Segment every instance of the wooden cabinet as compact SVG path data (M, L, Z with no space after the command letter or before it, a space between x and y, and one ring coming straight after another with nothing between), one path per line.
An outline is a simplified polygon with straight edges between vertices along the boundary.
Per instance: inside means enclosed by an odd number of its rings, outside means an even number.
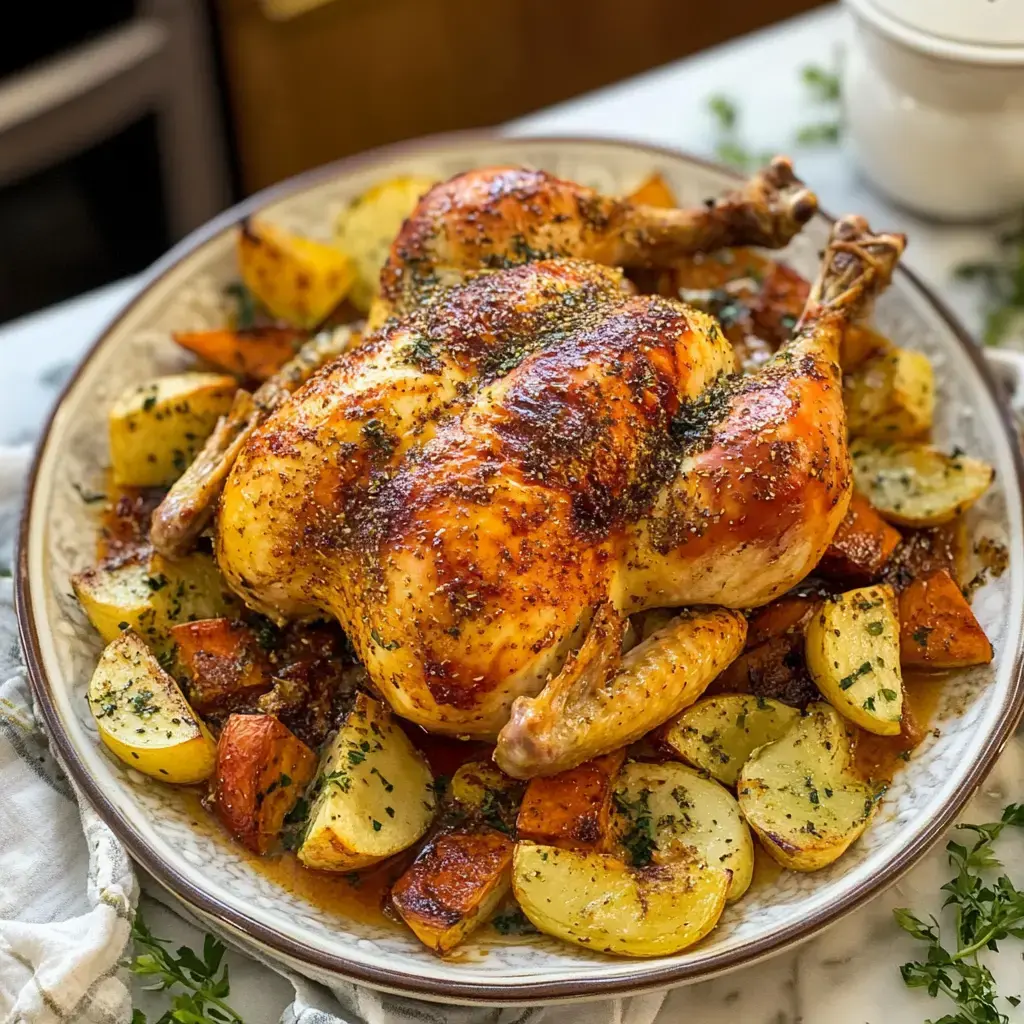
M689 54L816 5L817 0L401 0L334 0L289 20L271 21L256 0L218 0L221 42L243 187L247 192L326 161L384 143L432 132L495 124Z

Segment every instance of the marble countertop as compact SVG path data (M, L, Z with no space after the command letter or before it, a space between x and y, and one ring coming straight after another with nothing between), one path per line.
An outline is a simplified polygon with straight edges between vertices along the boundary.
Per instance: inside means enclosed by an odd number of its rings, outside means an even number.
M993 229L930 224L888 204L863 183L849 154L840 146L810 148L793 145L798 126L822 117L800 79L800 69L809 62L835 65L847 25L839 10L828 8L519 120L508 127L517 134L577 134L631 138L713 157L716 131L706 108L709 95L728 94L740 111L742 138L752 151L790 152L802 177L818 192L823 207L837 214L852 211L865 214L874 225L906 232L912 240L905 261L937 289L973 331L981 320L973 292L952 279L952 268L962 260L984 258L995 247ZM909 906L924 914L939 912L939 886L950 876L941 845L887 892L793 952L736 973L669 995L657 1024L686 1020L699 1024L913 1024L942 1016L950 1007L904 987L896 967L921 951L892 924L892 907ZM0 410L0 443L30 445L65 379L101 327L135 291L136 281L127 280L0 328L0 354L6 384ZM289 984L257 964L238 958L234 966L233 1002L251 1024L275 1020L292 995ZM1024 737L1018 733L964 819L992 820L1006 802L1024 800ZM1021 943L1010 942L990 963L1005 995L1024 991ZM1000 841L1010 875L1024 880L1024 835ZM186 925L154 910L151 921L176 938L195 942Z

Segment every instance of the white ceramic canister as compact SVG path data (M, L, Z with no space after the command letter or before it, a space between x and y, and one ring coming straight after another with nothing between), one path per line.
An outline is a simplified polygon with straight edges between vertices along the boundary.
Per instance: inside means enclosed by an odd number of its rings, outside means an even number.
M1024 0L844 0L854 19L854 32L843 65L843 93L849 136L864 173L880 190L908 208L931 217L952 220L974 220L992 218L1024 206Z

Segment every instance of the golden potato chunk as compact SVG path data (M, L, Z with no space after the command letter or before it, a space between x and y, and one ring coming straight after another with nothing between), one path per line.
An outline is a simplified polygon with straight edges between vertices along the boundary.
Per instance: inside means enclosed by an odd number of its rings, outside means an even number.
M959 588L946 569L940 569L914 581L899 595L900 625L900 656L902 664L907 667L945 669L960 668L989 663L993 657L992 645Z
M132 562L112 567L99 566L75 575L71 580L74 591L89 619L105 642L110 642L128 628L135 630L155 652L163 654L174 646L170 631L175 624L197 619L215 618L231 614L238 609L237 601L227 588L213 559L205 553L197 552L172 562L154 553L146 563Z
M243 282L271 315L295 326L308 329L317 327L348 294L355 280L355 269L350 258L335 246L287 232L265 221L250 218L242 224L238 239L238 261Z
M689 708L665 727L661 735L662 743L686 761L724 785L735 786L742 766L755 749L782 736L800 715L796 709L772 699L738 694L723 694L703 699Z
M506 775L493 763L484 761L471 761L461 765L451 778L450 795L461 810L485 825L511 835L514 831L525 784Z
M190 784L202 781L213 773L216 756L216 743L204 724L192 710L174 679L166 673L137 634L128 630L111 642L103 652L89 685L88 700L102 741L121 761L143 773L169 783Z
M676 953L700 940L714 927L722 913L731 879L729 870L694 859L640 868L629 867L621 859L605 854L522 843L517 844L513 860L513 891L523 912L540 931L595 951L630 957L664 956Z
M266 853L280 835L284 820L315 774L317 761L314 753L274 716L263 714L234 714L229 717L219 738L215 773L214 804L218 818L243 845L259 854Z
M496 830L484 829L458 829L440 834L430 841L391 889L391 903L420 941L440 955L448 954L479 926L487 922L509 891L511 884L511 867L514 844L508 836Z
M726 901L735 901L748 889L753 876L754 850L750 832L741 814L735 797L719 783L677 763L656 764L634 761L623 768L616 783L614 798L618 814L619 846L625 855L623 859L637 866L668 863L697 856L708 864L719 865L733 873Z
M299 859L309 867L329 871L355 871L407 849L425 833L433 817L436 800L432 776L425 760L382 704L361 693L323 759L320 774L320 790L310 814L310 823L298 853Z
M742 768L737 785L740 810L768 853L784 867L801 871L816 871L834 862L863 833L877 809L883 790L866 783L853 771L851 743L842 718L829 704L812 704L782 737L756 750Z
M930 445L917 443L888 443L859 439L850 444L856 487L884 518L899 525L914 526L935 526L949 522L976 502L989 487L994 476L994 469L986 463L956 452L948 456Z
M888 584L850 590L823 604L806 628L806 659L808 668L822 695L847 719L865 730L882 735L899 735L903 701L902 675L900 665L900 629L894 592Z
M213 430L219 418L228 412L238 389L237 381L232 377L220 374L194 372L161 377L124 391L111 407L108 415L109 439L113 481L116 486L157 487L171 485L186 470Z
M413 211L421 198L435 183L433 179L416 176L406 176L388 180L375 185L354 200L341 214L336 225L336 240L339 247L351 258L355 268L355 278L350 297L353 304L363 313L367 312L378 290L380 272L386 261L390 248L404 221Z
M935 392L934 374L929 360L923 353L897 348L869 357L844 380L844 403L846 407L848 428L852 436L888 440L908 440L926 436L931 428L934 414Z

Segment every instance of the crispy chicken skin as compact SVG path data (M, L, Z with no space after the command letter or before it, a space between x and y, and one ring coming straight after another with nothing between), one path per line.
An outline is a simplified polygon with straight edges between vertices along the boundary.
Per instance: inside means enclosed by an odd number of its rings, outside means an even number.
M370 316L369 327L376 328L390 316L404 316L440 288L449 286L473 271L499 268L556 257L575 257L610 266L635 267L665 266L682 255L740 245L785 246L818 209L815 196L795 177L790 161L780 156L738 190L693 209L666 209L633 204L543 172L516 167L486 168L465 173L434 187L425 195L396 238L381 276L381 296Z

